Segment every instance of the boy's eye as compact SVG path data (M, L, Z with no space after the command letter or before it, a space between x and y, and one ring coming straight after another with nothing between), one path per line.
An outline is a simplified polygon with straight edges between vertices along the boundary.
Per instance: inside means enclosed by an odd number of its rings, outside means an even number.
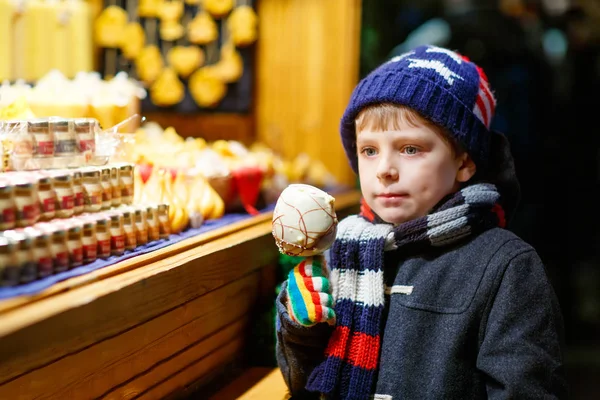
M377 154L377 152L374 148L370 147L365 147L361 152L368 157L369 157L373 156Z
M408 155L416 155L419 151L419 149L417 147L413 146L405 146L401 151Z

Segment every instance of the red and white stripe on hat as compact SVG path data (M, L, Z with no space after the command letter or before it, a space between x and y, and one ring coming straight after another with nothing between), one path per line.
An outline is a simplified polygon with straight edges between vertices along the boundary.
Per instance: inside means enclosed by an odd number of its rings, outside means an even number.
M487 77L482 69L476 66L479 77L479 89L474 107L473 112L488 129L489 129L491 121L495 111L496 101L490 89Z

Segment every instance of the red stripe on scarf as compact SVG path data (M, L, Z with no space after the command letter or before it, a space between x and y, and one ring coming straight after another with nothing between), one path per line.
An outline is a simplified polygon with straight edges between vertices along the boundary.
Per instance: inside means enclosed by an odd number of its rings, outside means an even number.
M344 360L344 357L349 339L350 333L350 329L345 326L337 326L329 340L328 346L324 354L329 357L336 357Z
M500 206L497 202L492 208L492 213L493 211L496 215L498 219L498 223L499 227L504 228L506 227L506 221L505 212L501 205Z
M357 332L352 335L350 342L350 352L348 356L348 362L353 365L368 370L373 370L377 368L378 364L380 343L380 339L379 335L373 336L363 333Z
M302 261L299 265L299 270L302 277L303 277L304 283L309 291L310 292L311 298L315 308L315 321L322 321L323 311L319 294L315 289L313 284L312 277L307 276L306 269L306 262ZM307 308L310 306L306 304Z
M377 368L378 364L380 344L380 339L379 335L375 336L368 335L364 333L356 332L350 336L350 329L345 326L337 326L333 333L325 353L326 357L335 357L344 360L346 355L346 349L348 349L347 362L352 365L367 370L373 370Z

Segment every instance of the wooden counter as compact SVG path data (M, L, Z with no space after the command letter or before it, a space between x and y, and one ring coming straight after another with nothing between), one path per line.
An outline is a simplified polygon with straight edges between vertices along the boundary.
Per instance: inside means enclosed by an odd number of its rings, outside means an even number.
M236 359L242 357L252 310L259 300L272 298L276 280L275 275L278 253L271 234L271 214L264 214L107 267L90 274L59 283L36 296L0 301L0 399L55 398L59 399L122 398L158 399L174 393L194 382L209 382L221 368ZM336 204L339 218L357 210L359 193L351 192L336 196Z

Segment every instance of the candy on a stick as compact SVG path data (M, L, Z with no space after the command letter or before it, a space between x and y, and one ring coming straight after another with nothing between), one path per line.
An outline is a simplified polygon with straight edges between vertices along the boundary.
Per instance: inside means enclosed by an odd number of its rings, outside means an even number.
M287 255L308 257L321 254L331 246L336 236L338 222L334 207L334 198L325 192L313 186L302 184L292 184L283 190L276 204L273 215L272 232L280 252Z

